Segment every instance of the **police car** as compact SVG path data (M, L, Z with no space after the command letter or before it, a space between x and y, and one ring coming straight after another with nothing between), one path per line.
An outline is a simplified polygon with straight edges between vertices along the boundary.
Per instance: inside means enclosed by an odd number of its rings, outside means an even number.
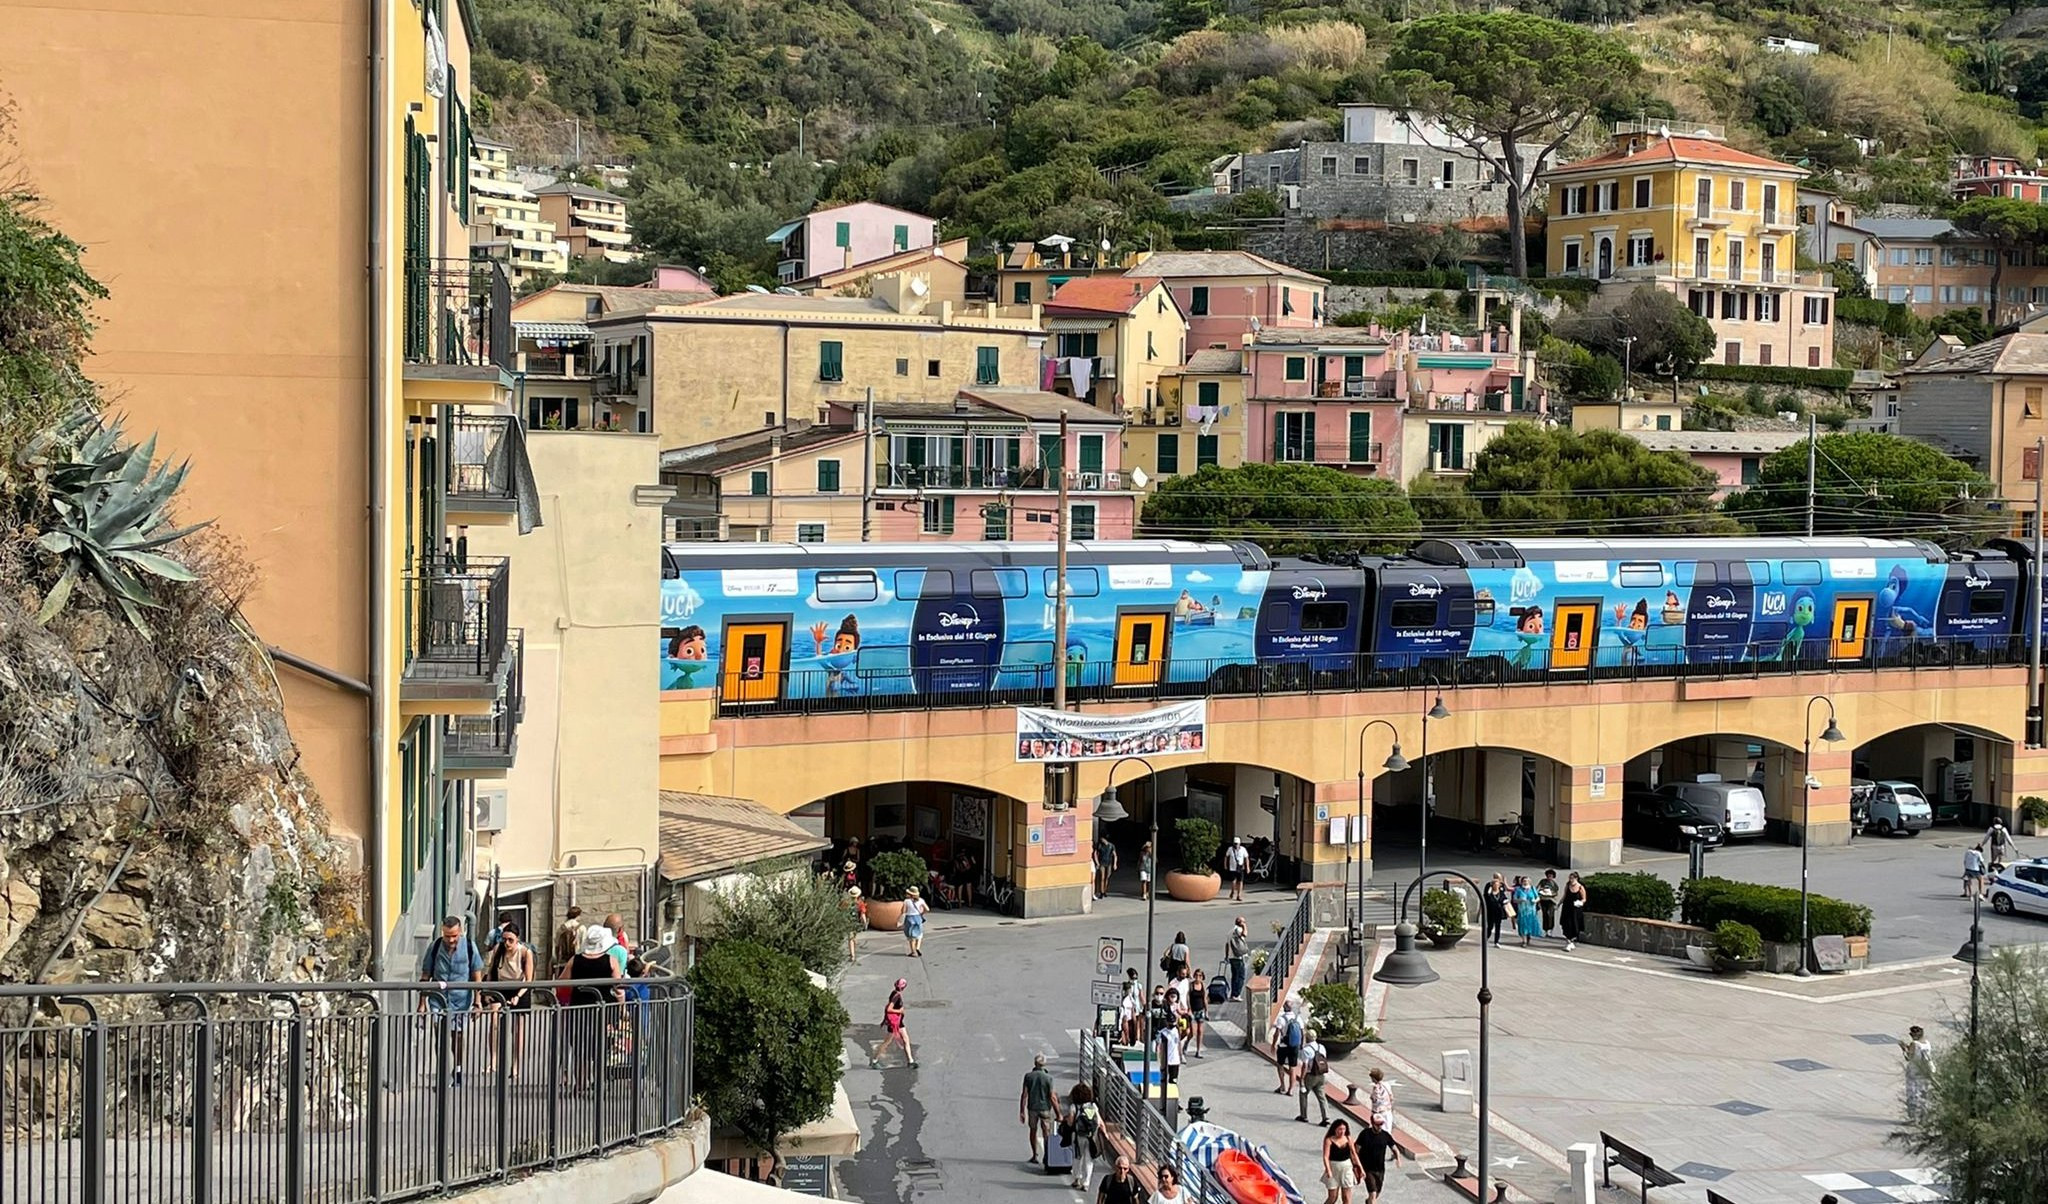
M2048 858L2036 858L2009 865L1991 878L1988 890L1994 910L2001 914L2027 913L2048 916Z

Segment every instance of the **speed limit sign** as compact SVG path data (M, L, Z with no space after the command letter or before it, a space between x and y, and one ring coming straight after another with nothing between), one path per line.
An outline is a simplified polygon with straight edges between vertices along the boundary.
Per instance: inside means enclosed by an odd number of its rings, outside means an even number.
M1114 978L1120 975L1123 959L1124 943L1122 938L1110 937L1103 937L1098 940L1097 971L1100 976L1107 978Z

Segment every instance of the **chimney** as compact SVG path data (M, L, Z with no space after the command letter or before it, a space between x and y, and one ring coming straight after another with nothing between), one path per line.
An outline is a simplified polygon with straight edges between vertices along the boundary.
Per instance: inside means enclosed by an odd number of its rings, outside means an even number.
M965 415L968 411L968 400L964 394L956 394L953 403L953 409L955 414Z
M781 428L774 428L771 432L769 442L769 453L771 459L779 459L782 452L783 438Z

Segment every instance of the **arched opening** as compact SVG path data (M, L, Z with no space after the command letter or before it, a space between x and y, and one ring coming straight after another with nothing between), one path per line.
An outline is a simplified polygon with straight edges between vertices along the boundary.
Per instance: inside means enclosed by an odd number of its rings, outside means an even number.
M1741 733L1716 733L1683 738L1646 751L1625 762L1621 792L1623 844L1640 849L1685 852L1695 834L1704 838L1710 847L1768 841L1791 841L1800 822L1806 769L1801 748Z
M1899 786L1911 787L1929 803L1931 825L1987 826L2007 787L2012 753L2011 741L1979 729L1940 723L1926 723L1898 729L1857 743L1851 758L1851 816L1867 830L1877 831L1881 820L1891 831L1914 830L1894 814L1900 795L1911 795ZM1852 740L1866 733L1848 732Z
M1605 279L1611 276L1614 270L1614 244L1611 237L1603 236L1597 241L1597 273L1599 278Z
M878 783L835 793L790 813L790 819L820 832L833 846L817 860L820 869L841 867L851 857L863 891L873 892L869 862L879 853L905 849L924 859L933 877L926 895L933 907L976 906L1004 910L1005 888L1013 884L1015 851L1009 838L1023 804L1009 796L973 786L941 781ZM1069 811L1056 826L1078 835L1078 817Z
M1100 826L1116 851L1116 867L1109 880L1111 894L1138 894L1140 855L1151 834L1152 810L1156 796L1160 839L1156 869L1161 873L1174 867L1178 858L1177 825L1181 819L1200 818L1217 825L1220 840L1215 869L1234 836L1248 848L1252 864L1247 889L1291 887L1305 877L1299 850L1304 817L1314 815L1314 784L1292 774L1257 765L1223 762L1169 767L1149 776L1133 765L1117 776L1113 792L1127 817Z
M1571 768L1547 756L1513 748L1465 747L1431 752L1426 765L1420 754L1411 758L1408 769L1393 773L1382 768L1371 784L1374 821L1371 831L1376 869L1419 865L1426 778L1434 805L1429 814L1431 861L1440 849L1446 857L1461 859L1478 852L1492 858L1523 858L1544 864L1566 865L1563 846Z

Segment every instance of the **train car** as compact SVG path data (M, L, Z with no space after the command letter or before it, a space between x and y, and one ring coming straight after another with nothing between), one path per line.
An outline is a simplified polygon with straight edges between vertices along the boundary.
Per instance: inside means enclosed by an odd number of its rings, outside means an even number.
M1894 605L1877 632L1881 655L1891 655L1906 647L1918 647L1932 635L1935 655L1969 661L2007 653L2016 647L2015 633L2024 633L2022 617L2027 599L2027 578L2024 567L2003 550L1983 549L1957 553L1951 557L1937 612L1933 615L1901 614Z
M1258 610L1258 632L1254 653L1261 664L1295 664L1312 672L1344 672L1354 670L1364 646L1363 637L1371 628L1368 620L1370 576L1361 568L1286 559L1275 561Z
M717 685L726 704L771 704L797 698L946 695L1047 689L1061 660L1071 684L1116 689L1207 679L1223 666L1250 666L1256 657L1259 605L1267 594L1272 562L1253 544L1171 541L1084 541L1070 544L1065 657L1054 656L1056 548L1048 543L851 544L675 543L664 546L661 615L664 690Z

